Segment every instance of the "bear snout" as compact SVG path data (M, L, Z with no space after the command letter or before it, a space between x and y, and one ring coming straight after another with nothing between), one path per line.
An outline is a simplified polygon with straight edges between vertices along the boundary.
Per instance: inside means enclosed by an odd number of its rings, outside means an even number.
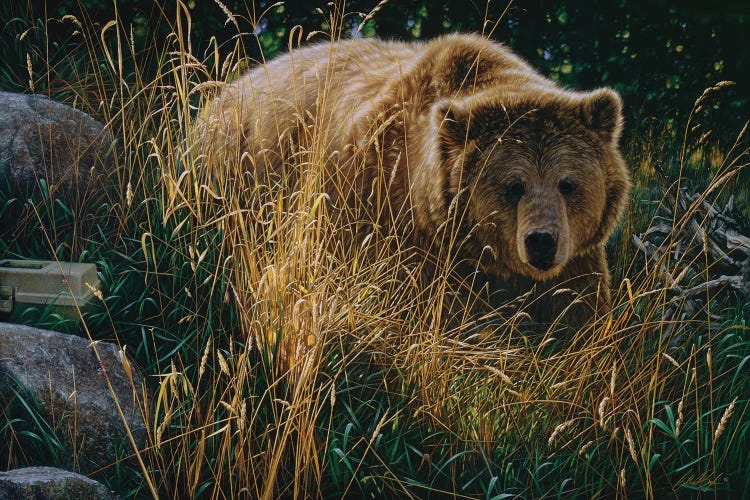
M532 230L527 233L524 240L526 251L530 264L544 272L555 265L555 259L557 252L557 235L547 230Z

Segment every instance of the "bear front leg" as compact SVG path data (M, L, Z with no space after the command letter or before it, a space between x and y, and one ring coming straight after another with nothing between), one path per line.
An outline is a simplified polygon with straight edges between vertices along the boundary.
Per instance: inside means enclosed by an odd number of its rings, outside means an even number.
M565 281L561 286L574 290L574 303L566 314L566 319L573 325L581 325L600 315L604 314L609 311L611 305L610 300L610 275L604 245L598 245L586 254L574 258L564 271Z
M599 245L587 253L574 257L557 278L540 287L539 294L534 305L534 317L547 322L551 322L560 319L562 323L574 326L580 326L588 322L592 319L609 311L610 307L610 277L603 245ZM563 314L562 318L558 317Z

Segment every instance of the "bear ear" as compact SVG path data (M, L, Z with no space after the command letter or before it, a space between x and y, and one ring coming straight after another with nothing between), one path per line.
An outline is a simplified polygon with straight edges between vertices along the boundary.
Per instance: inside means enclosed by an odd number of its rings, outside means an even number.
M437 134L437 139L435 143L439 157L439 174L444 180L443 185L447 187L449 193L455 194L462 180L465 156L475 149L475 140L474 133L478 131L471 109L463 103L446 99L438 102L433 106L432 115L433 124Z
M618 141L621 133L623 124L622 109L622 102L620 96L613 90L609 88L601 88L586 95L583 99L579 107L580 117L584 125L599 135L603 141L613 143Z
M462 148L474 139L473 132L476 128L471 123L472 119L471 112L466 106L459 102L451 100L443 100L435 104L433 110L433 119L437 129L439 140L443 149Z

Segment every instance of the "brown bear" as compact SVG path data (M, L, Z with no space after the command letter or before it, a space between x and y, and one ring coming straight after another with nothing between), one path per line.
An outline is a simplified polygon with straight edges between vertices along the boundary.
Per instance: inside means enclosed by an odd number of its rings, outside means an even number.
M543 76L505 46L476 35L454 34L423 42L397 42L366 38L322 43L294 50L254 69L222 89L202 114L199 124L202 157L223 154L221 162L238 165L259 183L273 183L288 175L302 177L310 164L324 164L323 188L337 205L350 205L353 200L368 200L377 219L399 220L400 230L417 246L440 261L449 242L459 249L453 256L478 268L495 286L519 295L535 286L538 292L558 287L590 292L588 300L577 300L599 310L608 308L610 280L604 245L623 212L631 181L618 146L623 121L619 94L606 87L589 92L569 91ZM552 318L560 311L559 298L541 299L541 317ZM310 136L316 136L315 158L293 159L304 149L310 155Z

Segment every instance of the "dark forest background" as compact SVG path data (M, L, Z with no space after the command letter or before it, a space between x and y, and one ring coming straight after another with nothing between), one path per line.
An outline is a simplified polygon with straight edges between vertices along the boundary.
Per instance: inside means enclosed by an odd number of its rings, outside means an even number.
M623 94L627 107L628 132L631 136L680 126L703 90L721 80L731 80L737 84L722 96L723 102L715 101L716 117L707 110L703 121L708 127L735 133L747 119L750 96L750 8L746 1L685 2L676 0L595 0L487 2L476 0L394 0L385 2L361 30L362 35L401 39L422 39L453 31L483 32L506 43L544 73L566 85L585 89L608 84ZM85 23L102 26L115 18L124 26L133 26L130 35L140 53L138 62L141 72L151 63L156 74L156 52L170 45L167 36L172 30L167 21L174 18L179 6L190 12L192 53L212 59L214 37L220 53L233 49L239 28L248 55L256 60L286 49L292 27L301 25L304 37L318 30L331 32L328 23L330 5L302 0L279 2L240 0L213 1L209 0L167 0L156 2L145 0L35 0L28 2L6 2L0 10L2 33L0 52L24 50L22 37L47 36L50 53L31 56L48 58L60 72L59 81L76 81L63 73L78 59L65 56L75 52L82 40L73 33L78 27L62 17L71 14ZM5 60L18 61L17 66L1 68L0 87L6 90L28 91L28 71L21 54L6 54ZM379 4L374 0L351 0L339 4L347 12L340 35L351 36L365 15ZM49 80L36 84L52 94L65 92ZM29 30L29 19L47 20L43 30ZM222 5L235 14L236 25L228 21ZM86 77L86 68L77 68L77 81ZM311 41L324 38L323 33L311 37Z

